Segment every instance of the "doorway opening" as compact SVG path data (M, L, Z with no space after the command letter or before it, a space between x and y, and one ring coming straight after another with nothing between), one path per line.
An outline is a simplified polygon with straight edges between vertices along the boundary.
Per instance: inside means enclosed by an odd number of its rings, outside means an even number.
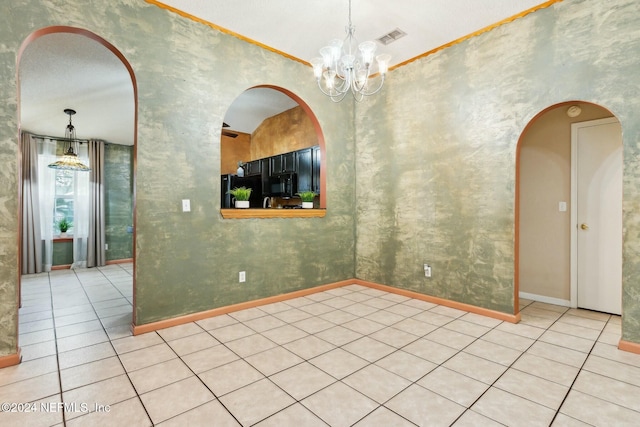
M599 249L591 249L591 258L598 258L598 263L579 258L586 250L578 250L578 245L585 245L584 237L598 235L609 241L622 238L621 222L622 214L621 192L622 184L622 140L619 122L609 110L598 105L582 101L573 101L554 105L542 111L531 120L523 132L518 143L516 164L515 255L515 309L519 311L517 301L521 298L574 308L578 307L620 314L619 310L590 305L584 297L589 294L610 294L612 286L621 295L622 246L614 244L608 252L616 257L606 266L599 262L603 259L593 254ZM582 144L572 140L572 129L598 129L597 124L612 123L614 135L603 138L616 140L617 154L593 151L578 158ZM602 226L590 226L589 221L595 221L591 215L601 212L605 206L612 210L600 215L620 217L620 232L609 230ZM620 200L612 204L601 190L615 184L620 192ZM584 171L587 164L585 158L591 159L592 177L584 179L578 190L579 170ZM600 180L590 182L591 192L580 193L594 176ZM588 242L593 248L602 242ZM578 290L594 289L580 295ZM618 160L611 159L611 155L619 155ZM604 145L594 141L596 148ZM587 228L579 229L582 224ZM606 184L601 179L608 179Z
M105 317L118 313L120 323L135 324L135 220L135 182L137 123L137 86L132 67L121 52L100 36L82 29L64 26L53 26L37 30L26 38L18 51L17 71L19 134L21 159L25 157L22 139L29 140L37 154L38 144L45 140L55 149L61 143L65 122L60 117L64 109L71 108L78 111L73 119L80 141L101 146L99 159L92 160L101 172L99 179L97 169L94 178L105 206L93 216L104 225L106 239L96 244L96 248L105 248L107 254L97 263L98 268L72 270L68 268L69 246L75 246L74 237L64 237L57 233L54 224L35 220L36 216L26 217L27 213L23 206L25 182L23 161L18 166L22 191L19 195L20 204L18 282L18 309L23 306L23 294L34 302L38 298L47 299L32 292L37 286L33 286L25 293L23 277L26 261L23 243L27 237L23 226L31 217L38 231L31 247L38 248L42 229L47 230L49 242L56 245L49 250L53 259L58 258L58 269L53 260L28 261L40 267L27 273L47 272L51 291L47 297L55 299L53 281L66 275L81 283L82 287L73 286L73 294L58 288L60 300L100 301ZM84 327L97 322L93 317L85 322L77 309L68 306L68 313L77 314ZM114 308L112 303L106 301L112 294L120 298L126 307ZM36 314L37 306L29 310L20 310L27 316ZM107 282L114 287L107 292L100 285ZM99 280L94 277L97 269L104 269ZM37 279L38 274L28 274L24 277ZM33 211L39 211L40 202L34 205ZM84 286L93 280L91 291ZM21 327L20 334L24 333L26 328ZM77 174L88 172L71 172Z

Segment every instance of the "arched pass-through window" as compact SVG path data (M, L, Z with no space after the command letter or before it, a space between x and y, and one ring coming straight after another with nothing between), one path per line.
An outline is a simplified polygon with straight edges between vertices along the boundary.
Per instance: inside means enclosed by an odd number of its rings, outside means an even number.
M276 218L299 217L324 217L326 210L326 149L321 129L317 119L307 104L295 94L283 88L272 86L258 86L245 91L233 102L225 115L221 138L221 213L224 218ZM230 191L240 187L252 188L248 209L241 209ZM314 193L312 208L302 209L304 192Z

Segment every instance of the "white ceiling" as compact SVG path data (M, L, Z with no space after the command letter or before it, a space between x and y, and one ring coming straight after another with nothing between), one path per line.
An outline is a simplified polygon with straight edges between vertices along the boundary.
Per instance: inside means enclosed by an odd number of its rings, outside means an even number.
M73 118L79 139L100 138L113 143L129 145L134 141L134 107L133 90L128 72L118 58L99 43L80 35L56 33L38 38L25 49L20 62L21 128L34 133L53 136L63 136L68 119L63 110L70 107L78 112ZM391 67L403 63L458 39L547 2L538 0L400 0L392 1L372 0L353 0L352 17L358 41L373 40L397 28L408 34L385 47L378 42L378 52L392 54ZM260 43L304 62L318 55L318 49L334 38L344 38L349 13L347 0L302 1L298 0L165 0L161 2L149 0L178 10L213 24L223 30ZM295 106L291 99L277 91L262 89L247 91L234 102L224 119L233 130L250 133L266 118ZM309 84L315 84L312 73L309 69Z
M465 36L547 2L538 0L352 0L352 21L358 41L374 40L398 28L408 34L387 46L378 43L378 53L388 53L392 55L391 66L399 64ZM268 0L153 0L152 2L164 4L247 38L307 62L312 58L319 56L318 50L334 38L344 39L349 16L349 0Z
M271 117L299 105L293 99L281 92L274 89L264 88L253 88L242 93L231 105L225 115L224 122L230 125L229 129L251 134L265 118Z

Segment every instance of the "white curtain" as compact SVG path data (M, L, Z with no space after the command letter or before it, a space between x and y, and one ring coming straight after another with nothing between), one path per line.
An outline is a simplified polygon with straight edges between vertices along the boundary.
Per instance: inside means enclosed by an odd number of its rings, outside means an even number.
M73 260L72 269L87 267L87 242L89 231L90 197L89 172L74 172L75 176L74 183L74 210L73 233ZM77 155L81 162L91 167L88 154L88 145L86 144L79 144Z
M44 138L39 140L38 147L38 166L40 215L41 237L44 244L43 271L51 271L53 252L53 235L54 213L55 185L55 170L48 167L49 164L56 161L56 148L57 144L55 140Z

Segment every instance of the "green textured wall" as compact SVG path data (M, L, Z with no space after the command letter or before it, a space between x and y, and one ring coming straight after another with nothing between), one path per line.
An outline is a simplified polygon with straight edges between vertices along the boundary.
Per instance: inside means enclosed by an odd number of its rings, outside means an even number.
M86 29L110 42L127 58L135 73L138 92L138 113L136 175L136 317L140 324L346 279L355 275L354 156L353 106L349 103L335 105L318 92L308 67L142 1L25 0L20 2L4 2L0 22L0 234L0 355L15 353L17 346L17 228L18 196L17 192L18 120L16 69L18 52L23 41L34 31L51 25L65 25ZM220 129L228 106L247 88L264 84L284 87L296 94L314 111L322 129L327 148L327 216L315 219L223 220L220 215ZM191 213L181 212L181 199L191 199ZM247 271L247 283L238 284L239 270Z
M52 261L52 265L71 265L73 262L73 241L64 242L54 242L53 246Z
M136 316L139 324L353 277L410 289L506 312L513 311L515 160L517 141L527 123L545 107L568 100L584 100L607 107L621 120L625 145L623 339L640 343L640 206L640 120L636 117L640 107L640 5L634 0L591 1L567 0L393 71L382 93L355 107L351 103L333 104L318 93L307 67L140 1L26 0L4 4L0 20L0 196L0 355L16 352L17 232L17 102L16 71L17 51L31 32L50 25L69 25L87 29L109 41L125 55L137 76L138 114L136 173ZM222 220L219 214L220 129L227 107L244 89L261 84L283 86L300 96L316 114L327 144L327 215L325 219ZM422 263L432 263L434 278L423 278ZM191 199L192 213L181 213L180 199ZM247 282L239 286L236 273L247 270Z
M514 312L515 175L517 142L527 123L541 110L562 101L581 100L597 103L613 112L622 124L625 149L624 180L624 226L623 339L640 342L640 202L640 164L638 160L640 136L640 3L635 0L596 1L566 0L393 71L381 96L357 105L356 134L357 256L356 274L359 278L506 312ZM423 263L432 264L433 278L424 278Z
M105 178L105 237L108 248L106 255L107 261L133 258L133 234L127 231L127 227L133 226L133 147L113 144L107 144L105 148L105 162L104 166Z

